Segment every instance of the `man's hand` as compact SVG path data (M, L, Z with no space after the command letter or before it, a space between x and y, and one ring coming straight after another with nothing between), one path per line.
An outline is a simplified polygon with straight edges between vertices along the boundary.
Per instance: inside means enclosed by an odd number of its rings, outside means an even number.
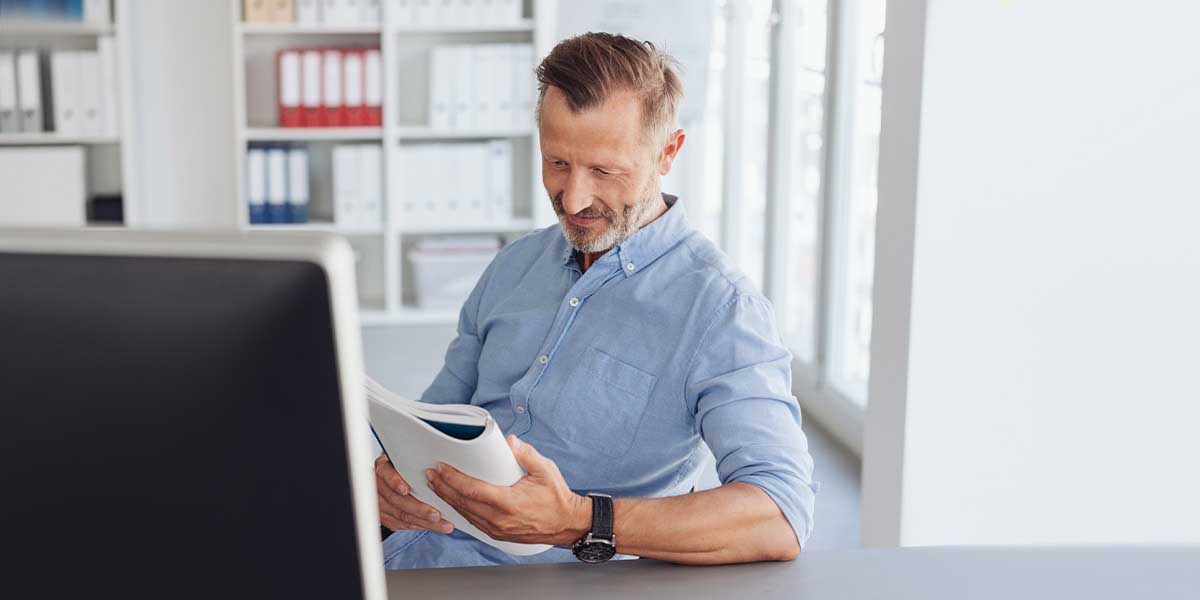
M394 468L386 455L381 455L375 462L375 470L377 494L381 524L391 530L426 530L449 533L453 530L453 525L442 517L435 508L411 496L411 487Z
M541 455L533 447L510 435L508 441L516 459L528 474L510 487L493 485L466 475L449 465L439 464L437 469L426 469L426 475L433 490L470 522L494 539L522 543L535 543L568 546L584 536L591 528L591 502L586 498L571 491L554 462Z

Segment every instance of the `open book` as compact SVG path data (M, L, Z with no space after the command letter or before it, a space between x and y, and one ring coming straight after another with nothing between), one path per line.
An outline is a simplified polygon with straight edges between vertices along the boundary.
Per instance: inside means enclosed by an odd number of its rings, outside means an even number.
M548 545L522 544L495 540L475 527L428 487L423 471L443 461L468 475L496 485L511 486L525 475L512 453L499 427L484 408L467 404L432 404L413 401L396 395L369 377L365 377L370 423L379 443L400 475L409 483L416 498L434 507L458 529L488 544L513 555L533 555L549 549Z

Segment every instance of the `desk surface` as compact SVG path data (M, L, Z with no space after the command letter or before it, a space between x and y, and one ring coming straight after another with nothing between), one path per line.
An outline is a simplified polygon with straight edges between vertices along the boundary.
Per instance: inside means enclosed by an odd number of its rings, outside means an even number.
M1196 548L919 548L807 553L791 563L766 563L709 567L688 567L647 560L616 561L601 565L568 564L436 569L387 572L390 598L478 597L493 600L547 600L556 598L620 600L652 596L661 600L730 597L746 600L845 598L988 600L1086 598L1090 600L1141 598L1194 600L1200 596L1200 547Z

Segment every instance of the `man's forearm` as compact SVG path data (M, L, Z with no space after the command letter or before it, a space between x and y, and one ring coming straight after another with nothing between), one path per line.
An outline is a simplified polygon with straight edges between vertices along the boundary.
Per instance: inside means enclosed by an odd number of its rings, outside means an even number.
M769 560L791 560L799 554L800 548L792 528L774 502L761 488L748 483L732 483L710 490L673 497L644 499L620 498L614 500L615 541L619 553L687 564L720 564ZM575 530L567 534L575 536L567 545L586 534L591 526L590 499L581 502Z

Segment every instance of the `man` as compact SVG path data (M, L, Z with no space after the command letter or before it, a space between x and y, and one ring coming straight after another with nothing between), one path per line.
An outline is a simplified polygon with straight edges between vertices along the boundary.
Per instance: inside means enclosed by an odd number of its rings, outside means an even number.
M445 465L425 472L434 491L476 526L496 539L557 546L537 556L513 557L457 531L430 506L411 497L409 486L382 456L375 464L382 525L396 531L383 542L387 568L479 565L580 560L600 562L618 553L695 565L793 559L811 531L814 501L812 466L790 382L790 354L781 343L769 303L711 242L689 227L675 197L660 193L660 178L669 172L686 136L674 123L683 88L670 60L648 43L595 32L561 42L538 67L538 119L544 184L561 225L534 232L505 247L485 272L461 311L457 336L447 351L445 365L421 400L438 403L468 402L486 408L508 435L510 446L527 475L511 487L492 486ZM703 442L714 452L721 487L691 494L701 462Z

